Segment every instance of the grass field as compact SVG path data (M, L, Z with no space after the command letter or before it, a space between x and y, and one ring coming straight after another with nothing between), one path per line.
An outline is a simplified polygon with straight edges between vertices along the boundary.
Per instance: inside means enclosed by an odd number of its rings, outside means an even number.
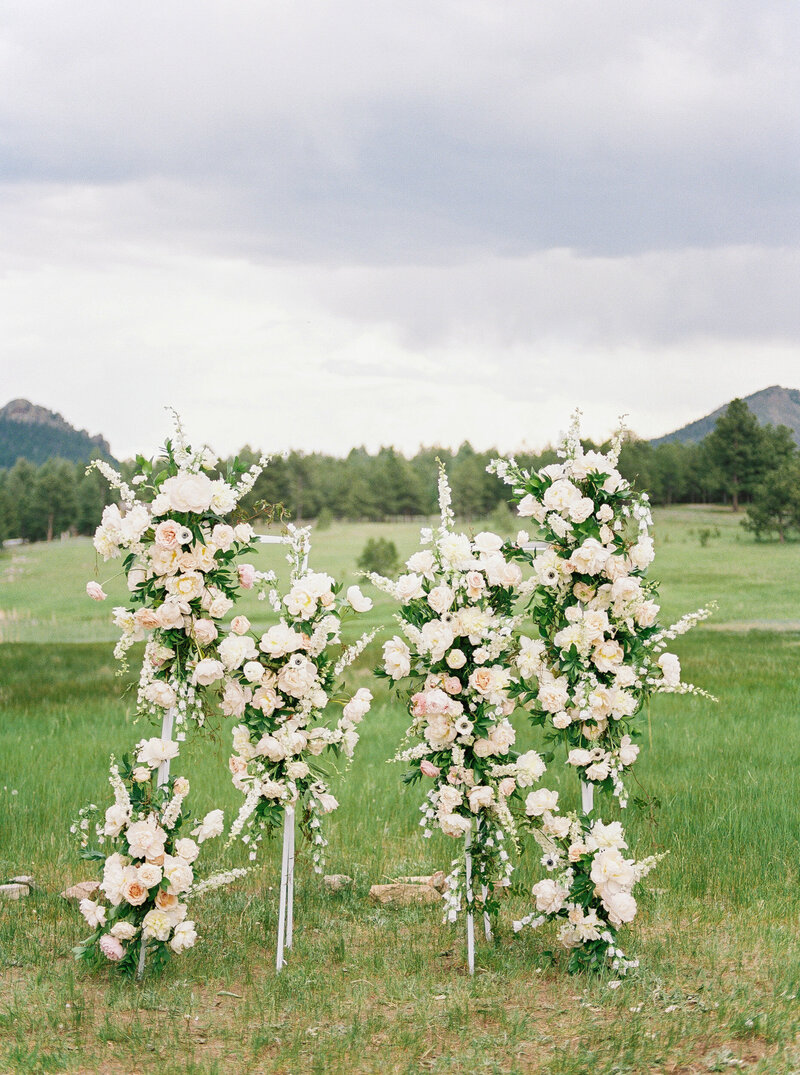
M352 891L330 895L319 886L304 852L298 866L296 945L287 968L276 977L274 963L280 847L266 847L260 868L245 881L196 905L202 944L140 987L76 967L68 950L86 932L76 909L57 896L63 885L89 876L68 840L69 821L86 801L107 802L107 754L129 747L147 728L130 724L132 705L114 671L110 606L125 595L118 582L108 587L112 600L99 606L81 595L96 566L89 541L8 550L0 559L0 878L31 872L41 885L27 901L0 904L0 1072L368 1072L539 1072L557 1075L731 1071L800 1073L800 886L798 882L800 545L755 544L727 511L684 508L657 513L657 565L665 616L675 616L715 597L720 606L713 622L676 643L686 676L717 694L720 703L660 697L649 714L652 741L635 770L641 785L625 819L635 853L671 852L646 882L636 923L623 936L642 968L616 990L603 980L566 977L561 956L548 963L549 936L511 933L510 920L526 912L533 869L522 863L493 945L478 944L476 978L466 975L463 935L441 924L438 907L378 908L366 899L371 883L448 866L453 845L417 835L419 790L402 791L399 768L385 764L407 722L404 712L379 692L348 779L335 787L342 806L333 817L327 869L355 877ZM184 749L181 764L192 779L194 810L239 804L227 775L228 728L222 724L214 738ZM416 526L334 526L318 536L312 563L350 576L367 535L383 533L407 556L416 545ZM577 804L577 785L557 758L547 779ZM379 599L372 619L390 623L391 606ZM355 673L365 685L378 643ZM278 549L264 548L259 566L279 561ZM517 716L524 741L536 741Z

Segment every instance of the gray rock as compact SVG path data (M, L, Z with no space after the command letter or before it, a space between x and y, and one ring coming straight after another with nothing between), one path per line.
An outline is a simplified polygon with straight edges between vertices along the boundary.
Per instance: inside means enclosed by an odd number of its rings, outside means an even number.
M440 903L442 898L441 893L435 888L428 884L391 883L393 884L372 885L369 894L370 899L381 904L395 904L403 906L418 903L426 904L431 903Z
M353 878L348 875L342 874L335 874L333 875L325 875L323 881L324 885L331 891L341 891L347 888L353 884Z
M99 890L99 882L95 881L86 881L77 883L69 887L60 893L61 898L78 901L92 896Z
M30 889L27 885L18 883L10 883L8 884L0 885L0 899L17 900L26 897L30 895Z

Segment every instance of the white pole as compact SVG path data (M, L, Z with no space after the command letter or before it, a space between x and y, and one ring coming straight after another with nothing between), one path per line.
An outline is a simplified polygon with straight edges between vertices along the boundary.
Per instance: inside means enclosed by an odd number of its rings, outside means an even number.
M286 938L286 929L287 911L289 846L290 842L289 831L289 821L288 810L284 811L284 828L282 850L282 862L279 907L279 915L276 960L276 969L279 973L285 964L284 949Z
M470 851L471 841L471 830L465 834L465 867L467 910L467 943L468 967L470 975L474 975L474 925L472 879L472 859Z
M171 740L177 710L173 707L165 711L162 721L161 738L165 740ZM160 763L157 773L156 787L160 788L166 785L169 779L170 765L170 760L166 759ZM140 980L143 976L145 967L147 943L143 935L142 937L136 975L136 979ZM179 739L183 740L186 736L179 734Z
M581 792L582 810L583 814L588 815L593 812L593 807L594 785L585 781L581 781Z
M287 863L287 900L286 923L286 947L291 950L293 937L293 906L294 884L295 848L295 809L293 805L286 808L285 824L288 828L289 842L289 849Z
M491 941L492 937L491 920L488 912L484 910L484 927L485 937L487 941ZM482 899L485 907L488 894L488 885L482 885Z

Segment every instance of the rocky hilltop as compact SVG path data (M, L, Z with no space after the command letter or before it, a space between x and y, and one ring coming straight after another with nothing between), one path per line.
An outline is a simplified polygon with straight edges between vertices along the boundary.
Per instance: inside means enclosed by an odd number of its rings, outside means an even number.
M78 430L65 420L62 415L24 399L14 399L0 410L0 467L11 467L20 457L38 465L50 458L58 457L78 462L87 462L99 456L112 459L110 447L106 439L100 435L91 435L85 430Z

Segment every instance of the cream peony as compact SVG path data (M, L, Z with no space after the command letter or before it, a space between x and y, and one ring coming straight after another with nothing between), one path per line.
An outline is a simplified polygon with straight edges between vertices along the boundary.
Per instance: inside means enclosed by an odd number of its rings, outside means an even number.
M183 513L192 513L199 514L209 509L215 491L214 484L207 475L200 473L192 473L181 471L176 475L169 478L162 484L160 492L169 498L169 503L174 510Z

